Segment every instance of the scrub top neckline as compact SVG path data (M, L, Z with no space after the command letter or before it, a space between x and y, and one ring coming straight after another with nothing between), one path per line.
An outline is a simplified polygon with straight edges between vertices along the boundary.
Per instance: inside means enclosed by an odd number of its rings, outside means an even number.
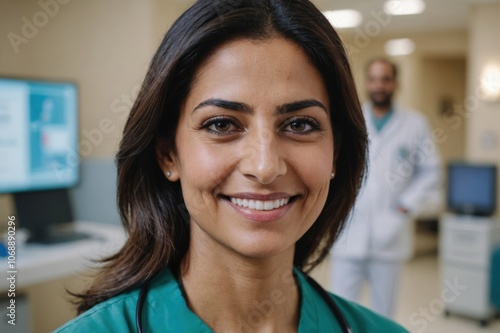
M373 108L370 108L371 116L372 123L375 128L377 132L381 132L385 127L391 118L394 113L394 109L392 105L391 105L387 111L382 116L378 116L374 113Z
M297 333L314 333L318 332L318 318L316 305L314 301L304 297L304 294L310 294L311 290L304 290L304 288L308 289L306 284L308 283L302 275L303 273L298 268L294 267L293 269L294 285L298 288L299 308L299 323ZM175 274L173 269L169 267L166 272L166 279L174 282L175 286L172 291L176 293L173 296L178 299L176 303L180 306L184 307L190 318L196 325L203 327L205 332L213 332L211 328L194 312L191 309L188 305L186 294L182 284L182 280Z

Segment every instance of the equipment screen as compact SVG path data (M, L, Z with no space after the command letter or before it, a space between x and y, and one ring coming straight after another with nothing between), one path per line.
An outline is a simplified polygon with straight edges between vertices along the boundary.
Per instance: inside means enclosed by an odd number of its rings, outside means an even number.
M72 83L50 82L0 78L0 193L7 193L25 191L73 187L78 181L78 144L77 111L78 107L76 86Z
M471 165L463 164L458 164L449 166L448 203L449 207L453 210L458 210L463 213L480 214L488 214L494 211L496 204L496 169L492 166Z

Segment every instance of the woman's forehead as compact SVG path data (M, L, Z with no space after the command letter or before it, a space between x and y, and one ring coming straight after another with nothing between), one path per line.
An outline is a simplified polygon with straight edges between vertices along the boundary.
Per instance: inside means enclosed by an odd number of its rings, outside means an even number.
M305 66L314 68L314 66L301 47L293 42L283 38L275 37L263 40L245 39L234 40L223 44L214 50L211 55L200 67L197 72L198 76L202 75L209 69L213 69L240 70L249 69L251 73L258 72L265 72L270 69L276 70L293 69L297 71Z
M258 41L246 39L229 42L217 48L207 60L200 67L196 73L188 99L194 95L201 98L216 98L229 97L246 99L259 98L272 96L277 98L281 96L286 99L292 96L303 99L328 99L326 89L321 75L301 48L291 41L281 38L274 38L263 41Z

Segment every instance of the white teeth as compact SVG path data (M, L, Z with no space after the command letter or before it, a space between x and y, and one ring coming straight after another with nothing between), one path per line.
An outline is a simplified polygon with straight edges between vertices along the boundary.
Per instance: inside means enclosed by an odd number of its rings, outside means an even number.
M256 200L255 203L255 209L258 210L264 210L264 203L265 202Z
M236 198L231 198L231 202L236 205L243 207L257 210L261 211L266 210L272 210L283 206L288 203L290 198L286 198L274 200L266 201L255 200L251 200Z

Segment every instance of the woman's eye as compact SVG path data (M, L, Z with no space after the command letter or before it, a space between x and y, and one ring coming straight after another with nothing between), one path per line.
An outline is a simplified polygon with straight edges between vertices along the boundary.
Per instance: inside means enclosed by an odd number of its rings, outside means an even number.
M209 133L219 135L225 135L233 133L233 132L238 130L238 127L231 121L227 119L213 119L206 122L202 126L202 128L209 132Z
M293 121L289 126L292 131L301 132L305 131L309 128L306 126L311 126L302 121Z
M227 121L218 121L209 126L210 129L221 132L226 132L230 130L231 124Z
M285 130L291 132L299 134L306 134L320 129L318 124L313 120L307 119L296 119L287 123L285 127Z

